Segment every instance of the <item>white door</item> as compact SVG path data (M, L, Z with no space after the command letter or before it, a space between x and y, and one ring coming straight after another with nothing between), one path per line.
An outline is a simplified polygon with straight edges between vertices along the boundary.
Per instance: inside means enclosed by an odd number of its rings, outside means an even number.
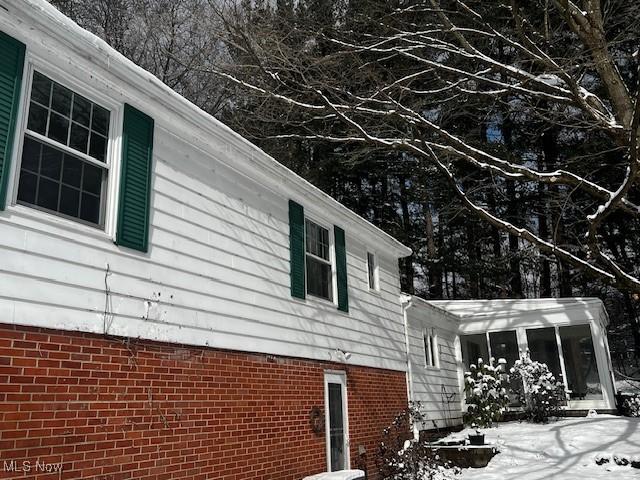
M349 468L349 450L347 402L346 375L342 372L325 372L325 424L327 459L327 467L328 471L344 470Z

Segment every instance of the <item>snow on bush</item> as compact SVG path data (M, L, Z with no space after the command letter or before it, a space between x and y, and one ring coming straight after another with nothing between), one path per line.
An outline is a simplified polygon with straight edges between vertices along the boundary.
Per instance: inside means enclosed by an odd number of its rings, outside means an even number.
M566 397L563 383L556 380L555 376L550 372L548 366L544 363L532 361L528 351L521 355L521 359L516 361L510 372L510 382L522 405L526 418L530 421L537 423L546 423L550 417L557 416L561 406L566 401Z
M625 400L622 406L622 411L624 415L631 417L640 417L640 398L639 394L629 398Z
M425 418L421 411L420 402L410 402L409 407L399 414L394 420L391 426L386 428L383 432L383 440L380 445L376 462L383 479L388 480L441 480L451 478L459 473L459 468L448 468L440 458L436 455L428 442L413 440L412 426L417 423L423 423Z
M612 462L619 466L629 466L640 469L640 455L631 456L622 454L599 453L595 455L594 460L597 465L605 465Z
M464 422L471 425L483 428L489 427L495 422L501 419L509 400L505 389L502 385L501 374L502 367L495 368L487 364L480 358L477 365L470 365L470 371L465 372L465 396L467 407L467 411L464 416Z

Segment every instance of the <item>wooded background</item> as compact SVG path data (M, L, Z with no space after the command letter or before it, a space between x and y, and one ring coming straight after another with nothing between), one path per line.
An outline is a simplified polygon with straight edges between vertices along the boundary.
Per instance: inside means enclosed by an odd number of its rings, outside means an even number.
M637 145L639 5L628 1L561 0L505 1L242 0L235 2L208 0L52 0L56 7L204 110L217 117L328 194L412 248L415 254L400 263L402 290L429 299L595 296L604 299L612 321L609 337L616 368L633 374L629 366L640 358L639 299L640 222Z

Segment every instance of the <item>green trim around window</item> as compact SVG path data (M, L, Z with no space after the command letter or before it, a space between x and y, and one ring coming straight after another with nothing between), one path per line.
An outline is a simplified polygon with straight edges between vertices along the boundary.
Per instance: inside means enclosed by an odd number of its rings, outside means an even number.
M305 276L305 225L304 208L293 200L289 200L289 218L290 240L290 268L291 290L291 295L296 298L305 299L306 295Z
M345 233L343 229L334 225L336 263L338 309L345 312L349 312L348 297L348 284L345 237Z
M6 206L12 155L18 114L26 48L24 44L0 31L0 210L4 210Z
M124 114L122 156L120 187L116 239L116 244L147 253L149 232L151 181L153 148L154 122L152 118L129 105L125 105Z

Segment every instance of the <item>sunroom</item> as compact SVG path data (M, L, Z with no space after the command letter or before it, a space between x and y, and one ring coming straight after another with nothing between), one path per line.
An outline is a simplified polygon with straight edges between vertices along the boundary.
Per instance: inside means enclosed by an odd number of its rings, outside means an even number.
M422 301L422 316L435 328L449 326L453 322L458 325L457 332L458 375L481 357L484 361L506 362L506 369L510 368L523 352L529 351L532 360L546 363L556 378L563 381L568 396L566 408L570 410L598 409L609 410L615 409L615 402L611 362L606 334L608 317L602 302L596 298L566 298L566 299Z

